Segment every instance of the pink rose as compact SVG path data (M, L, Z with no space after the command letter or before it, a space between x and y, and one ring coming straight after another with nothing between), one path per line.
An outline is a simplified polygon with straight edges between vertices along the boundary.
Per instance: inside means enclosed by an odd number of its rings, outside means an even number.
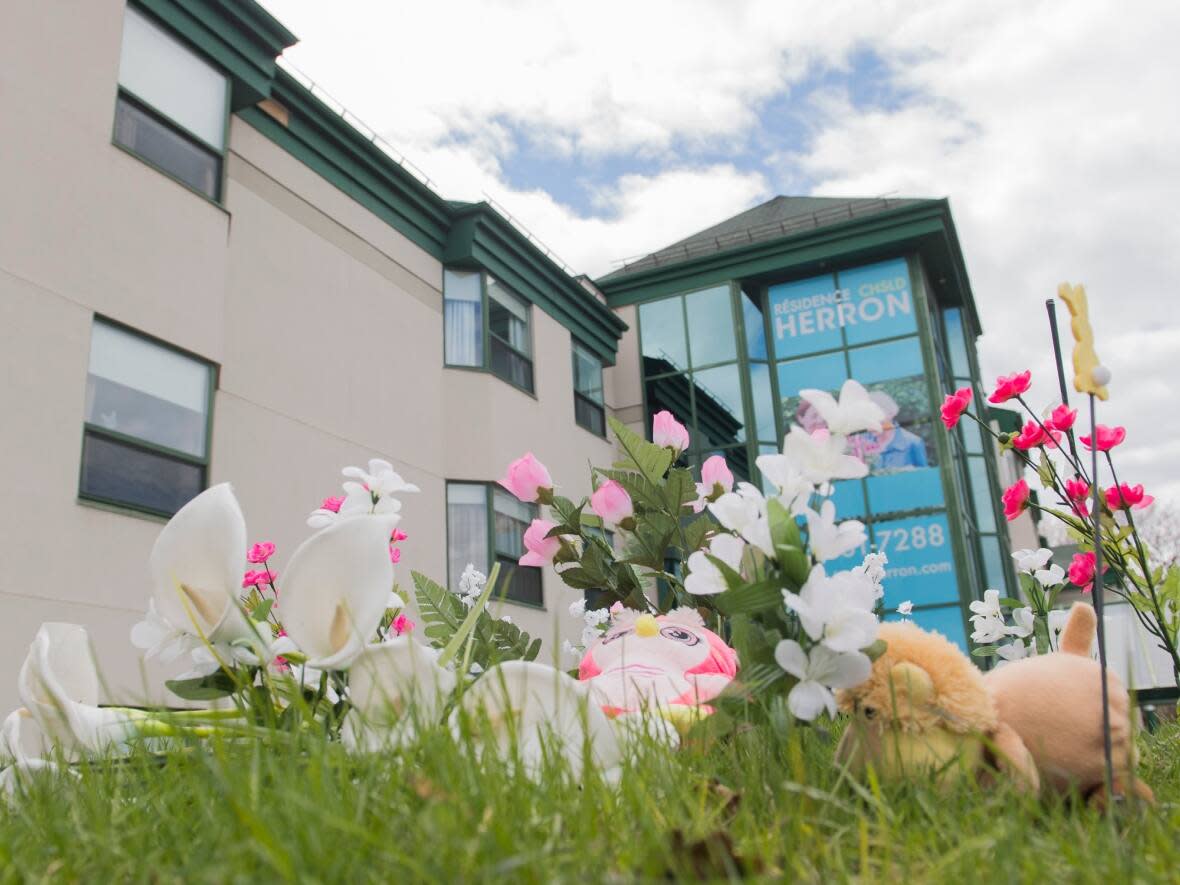
M506 476L497 482L522 502L531 503L538 502L551 503L553 482L547 468L529 452L509 465Z
M1090 485L1079 476L1065 481L1064 485L1066 496L1074 512L1081 517L1089 514L1088 501L1091 490Z
M1077 437L1088 450L1096 447L1098 451L1106 452L1120 444L1125 440L1126 434L1125 428L1121 426L1110 427L1105 425L1096 425L1096 446L1092 444L1094 442L1089 434Z
M1077 410L1070 409L1067 405L1061 404L1054 409L1046 424L1051 427L1063 432L1071 429L1076 421L1077 415Z
M551 563L561 546L561 541L559 537L547 537L548 533L555 527L555 523L541 519L534 519L524 533L523 542L527 552L519 560L519 565L543 567Z
M278 577L278 573L267 570L249 570L243 575L242 588L253 587L260 587L265 584L273 584Z
M1002 497L1005 517L1010 521L1014 520L1027 508L1030 496L1030 490L1026 481L1022 478L1004 491Z
M1111 510L1128 509L1134 508L1141 509L1150 505L1155 499L1151 496L1145 494L1144 487L1140 484L1133 486L1125 483L1117 486L1113 485L1105 490L1105 498L1108 506Z
M1094 551L1075 554L1068 569L1068 577L1071 582L1080 588L1082 592L1090 592L1095 578L1096 568L1096 557ZM1104 575L1109 567L1104 565L1103 571Z
M399 614L391 623L391 627L396 636L400 636L410 632L416 627L415 623L403 614Z
M395 543L403 541L407 539L408 535L399 529L394 529L394 530L391 536L391 542Z
M947 396L941 408L941 419L948 430L954 428L972 401L973 393L971 387L964 387Z
M1028 450L1035 447L1044 447L1056 448L1062 434L1051 425L1047 425L1048 431L1035 421L1029 421L1025 425L1021 433L1012 439L1012 443L1015 448L1022 450Z
M399 563L401 558L401 549L395 546L391 545L389 549L390 561L394 564Z
M263 542L252 545L247 555L248 562L255 564L265 563L275 552L275 544L268 542Z
M343 497L331 496L324 498L321 504L321 509L333 512L338 513L344 501Z
M592 495L590 499L591 510L606 523L617 525L634 516L634 508L632 500L624 488L617 482L613 480L607 480Z
M670 448L679 453L684 451L689 447L690 437L685 426L677 421L670 411L664 410L656 414L653 419L653 428L652 441L657 445Z
M1026 371L1005 376L999 376L995 390L989 397L989 401L993 403L1002 403L1019 396L1028 391L1031 385L1031 371Z

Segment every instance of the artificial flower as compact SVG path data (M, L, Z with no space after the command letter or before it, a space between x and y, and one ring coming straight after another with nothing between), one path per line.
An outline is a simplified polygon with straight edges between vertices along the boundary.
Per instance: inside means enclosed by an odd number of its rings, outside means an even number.
M1014 639L1011 643L996 646L995 653L1002 660L997 663L997 667L1029 657L1036 654L1035 643L1031 642L1026 643L1023 639Z
M243 576L241 583L242 588L253 587L260 587L265 584L273 585L278 576L278 573L270 570L248 570Z
M1000 603L1000 595L998 590L994 589L986 589L983 600L972 601L969 605L969 609L974 613L972 617L1002 618L1002 613Z
M1089 501L1091 493L1091 486L1084 480L1079 477L1075 477L1064 482L1065 493L1072 510L1078 515L1083 517L1089 514Z
M1030 490L1026 480L1020 479L1002 493L1002 501L1006 519L1012 521L1021 515L1029 507Z
M1128 509L1142 509L1148 507L1154 500L1153 496L1146 495L1142 484L1132 486L1124 483L1120 485L1113 485L1105 490L1105 498L1107 505L1111 510Z
M799 594L783 591L784 604L799 616L800 623L809 637L838 652L848 652L865 648L877 638L879 623L873 611L877 596L875 585L866 575L847 570L827 577L823 565L813 567Z
M864 524L856 520L846 520L837 524L835 520L836 512L835 504L830 500L825 500L821 506L819 512L807 508L803 511L808 527L808 544L811 552L818 562L823 562L840 557L863 545L868 541Z
M759 490L749 483L739 483L736 491L727 493L708 505L708 509L724 527L741 535L746 541L762 550L766 555L773 558L776 556L771 538L767 513L766 501Z
M725 591L728 586L722 572L709 558L709 555L723 562L735 571L740 571L742 557L746 546L742 539L725 532L718 532L710 541L708 555L703 551L694 551L687 559L688 574L684 581L684 589L689 593L695 595L714 595Z
M406 482L393 468L391 463L382 459L369 459L367 472L357 467L347 467L342 470L342 475L358 482L376 498L382 498L405 492L415 493L421 491L416 485Z
M339 512L345 501L345 496L330 496L323 499L321 506L309 515L306 522L309 527L317 529L324 528L336 522L339 517Z
M813 647L808 654L796 640L784 639L775 648L775 660L782 669L799 680L788 695L788 708L801 721L813 721L825 708L831 717L836 714L836 704L832 689L849 688L868 680L871 672L871 662L867 656L859 652L838 652L822 645Z
M756 464L764 480L772 484L778 491L777 499L792 515L798 515L808 503L816 485L793 466L788 456L781 454L763 454L756 457Z
M487 579L486 575L476 569L473 564L469 563L461 574L457 593L460 599L467 608L471 608L478 599L486 585Z
M871 582L875 589L876 598L883 596L883 588L882 583L886 575L885 567L888 562L887 554L880 552L870 552L865 554L861 564L852 568L851 572L864 576Z
M833 434L848 435L865 431L881 432L885 414L882 408L870 396L867 390L857 381L850 379L843 383L838 400L826 391L808 388L800 390L799 397L811 404L823 419L828 430Z
M541 502L548 503L552 500L553 481L547 468L530 451L508 465L506 476L497 482L522 502L529 503Z
M669 448L678 454L688 449L690 442L690 437L684 425L677 421L670 411L664 410L654 414L653 423L652 440L656 445Z
M912 615L914 606L912 601L906 600L899 603L896 610L899 615L906 617Z
M818 485L841 479L861 478L868 474L868 467L865 462L851 455L845 454L846 442L844 437L820 430L810 434L797 425L791 428L784 441L783 453L790 465L812 483Z
M247 554L247 561L253 564L264 564L274 553L276 548L274 544L270 542L263 542L252 545Z
M714 500L721 495L732 490L735 480L724 458L719 455L713 455L704 461L701 468L701 482L696 484L698 498L693 504L694 513L700 513L710 500Z
M401 549L391 544L389 548L389 557L392 564L398 564L400 561L402 553Z
M1035 618L1031 607L1026 606L1013 609L1011 613L1014 624L1006 628L1006 634L1019 637L1027 637L1033 633L1035 626Z
M1000 376L997 380L995 390L988 398L991 403L1003 403L1028 391L1031 385L1031 371L1027 370L1006 376Z
M963 387L951 394L947 395L940 410L941 419L948 430L954 428L971 403L973 396L973 391L971 387Z
M1072 558L1068 571L1069 580L1083 592L1090 592L1094 583L1096 570L1096 557L1093 551L1075 554ZM1103 568L1104 575L1108 568L1105 564Z
M1023 549L1015 551L1011 555L1015 562L1017 570L1030 574L1044 567L1051 560L1053 553L1049 548L1041 548L1037 550Z
M583 597L570 604L569 609L570 616L582 618L586 612L586 599Z
M1064 403L1059 405L1053 410L1045 423L1055 429L1062 432L1070 430L1073 426L1077 417L1077 410L1071 409Z
M990 644L998 641L1007 635L1007 627L1002 617L976 615L970 619L974 628L971 638L973 642L980 644Z
M1047 588L1055 586L1062 583L1065 577L1065 571L1060 565L1052 564L1048 568L1038 569L1033 574L1034 579L1043 587Z
M1095 448L1099 451L1106 452L1121 444L1126 438L1126 427L1118 426L1112 427L1104 425L1097 425L1095 435L1079 435L1079 439L1086 448L1091 450Z
M1031 420L1025 424L1020 434L1012 437L1012 443L1015 448L1024 451L1037 447L1045 447L1056 448L1061 436L1060 432L1050 427L1046 428L1039 423Z
M557 526L553 522L542 519L533 519L523 535L523 544L527 551L519 559L519 565L542 567L550 564L561 547L562 542L559 536L548 537L548 533Z
M409 633L413 631L415 627L415 623L404 614L398 614L390 624L395 636L401 636Z
M600 485L590 497L590 505L593 512L605 523L616 525L632 519L634 515L634 506L630 496L620 483L613 480L607 480Z

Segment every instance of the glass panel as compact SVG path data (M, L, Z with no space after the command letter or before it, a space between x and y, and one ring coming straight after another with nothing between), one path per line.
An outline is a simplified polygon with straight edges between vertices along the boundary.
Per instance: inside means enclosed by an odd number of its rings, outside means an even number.
M518 387L533 393L533 369L531 361L517 353L497 337L493 336L490 340L491 366L493 373Z
M722 446L746 440L739 368L736 364L704 370L693 373L695 401L695 421L700 448Z
M691 362L694 367L729 361L738 358L732 311L730 288L726 285L707 290L687 294L685 303L688 321L689 343Z
M826 426L820 416L810 405L803 402L798 395L801 389L813 388L836 392L847 378L845 358L843 351L820 356L778 364L778 379L784 430L788 430L792 423L799 423L808 433Z
M531 356L531 337L529 333L529 305L490 276L486 278L489 300L489 329L491 333L525 356Z
M968 457L968 472L974 505L975 523L978 530L982 533L994 533L996 529L996 524L993 504L991 498L991 488L984 459L980 457Z
M934 506L941 506L945 503L940 471L936 466L927 468L905 469L871 475L865 480L870 508L877 515Z
M127 7L124 14L123 38L118 81L120 85L218 150L223 149L227 111L227 78L213 66L136 10Z
M903 258L839 272L838 277L841 292L840 317L847 343L851 345L917 332L917 326L907 264Z
M958 424L962 438L965 451L970 454L983 454L982 441L982 432L977 424L969 418L963 418Z
M961 311L959 308L950 308L943 311L943 319L945 327L952 371L955 376L970 377L969 361L967 351Z
M938 633L957 644L965 651L967 650L967 639L964 626L962 608L958 604L951 606L944 606L916 611L908 618L924 629ZM901 619L895 612L885 615L885 620L894 621Z
M842 519L851 518L863 518L867 513L863 484L861 480L845 480L833 483L833 492L831 499L835 505L838 517Z
M599 405L603 405L603 374L601 361L593 354L577 342L573 342L573 358L574 390L592 402Z
M872 346L849 349L849 360L851 376L866 386L882 381L909 377L918 378L921 382L923 414L928 411L928 397L925 386L923 359L918 337Z
M751 363L749 367L751 394L753 400L756 429L756 438L760 440L773 441L778 439L775 422L773 394L769 366L765 363Z
M494 528L494 546L497 560L502 564L502 569L510 575L506 596L511 599L535 605L541 605L543 600L540 568L519 566L518 560L525 552L523 535L538 512L537 506L521 502L499 488L493 488Z
M79 493L85 497L142 508L170 516L203 490L205 485L205 468L159 453L145 451L125 443L105 438L91 431L86 431L84 435Z
M988 587L1000 590L1001 595L1007 595L1007 583L1004 566L1004 559L999 539L994 535L984 535L979 538L982 555L986 582Z
M488 558L487 485L450 483L447 486L447 545L449 582L452 590L456 590L461 575L469 563L487 576L489 569Z
M747 346L747 355L752 360L764 360L768 359L764 316L759 298L743 291L740 296L740 301Z
M479 272L444 270L445 341L445 363L452 365L483 367L484 363L483 354L483 338L481 276Z
M579 394L575 394L575 415L576 423L588 430L600 436L606 436L605 415L603 407L591 402Z
M645 376L688 369L688 362L682 300L678 297L640 304L639 313Z
M873 539L877 549L887 555L884 607L893 610L901 601L910 600L916 605L955 602L959 597L947 517L942 513L873 524Z
M219 198L221 157L158 120L120 95L117 100L114 136L115 141L194 189L214 200Z
M839 315L844 297L836 288L833 276L829 274L804 280L772 286L769 290L769 303L775 352L780 357L795 356L843 347Z
M207 410L211 373L208 365L113 326L95 321L92 330L84 420L88 423L202 458L206 456Z
M516 560L506 557L497 557L497 561L501 564L501 570L508 578L504 591L505 598L528 605L539 607L543 606L542 570L536 567L520 566Z

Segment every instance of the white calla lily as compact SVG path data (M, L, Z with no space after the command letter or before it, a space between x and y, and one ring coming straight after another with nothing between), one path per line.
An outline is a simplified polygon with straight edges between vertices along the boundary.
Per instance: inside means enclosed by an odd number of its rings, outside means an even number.
M363 650L373 636L386 609L395 573L388 552L390 534L395 523L391 517L356 517L342 520L308 539L293 553L286 570L278 609L285 631L298 649L309 658L308 665L323 670L345 669Z
M0 727L0 797L10 801L25 781L26 776L38 772L57 771L59 767L53 763L43 759L29 756L24 752L21 742L21 724L23 719L31 715L28 710L23 708L11 712Z
M49 622L41 625L19 674L18 692L22 702L45 736L60 745L67 755L99 753L111 748L121 748L135 731L131 719L122 711L98 707L99 679L86 630L78 625Z
M464 722L469 724L478 754L491 753L501 758L519 758L525 774L533 778L541 774L547 749L564 757L576 779L582 775L585 753L609 780L616 776L621 759L620 736L594 699L588 686L547 665L517 660L492 666L463 696L451 719L452 731L462 740Z
M211 643L228 643L238 640L256 640L257 634L243 612L238 601L247 549L247 531L240 507L230 485L225 483L212 487L188 502L166 525L155 542L150 557L155 607L158 616L178 631L201 635Z
M815 389L801 389L798 396L810 403L819 413L831 433L846 435L869 430L881 433L885 414L882 408L870 396L867 390L857 381L850 379L845 381L840 391L838 400L826 391Z
M438 652L404 636L366 647L350 668L348 696L352 709L345 718L341 734L343 744L351 750L374 751L405 745L414 739L420 727L437 722L456 681L455 674L437 664Z

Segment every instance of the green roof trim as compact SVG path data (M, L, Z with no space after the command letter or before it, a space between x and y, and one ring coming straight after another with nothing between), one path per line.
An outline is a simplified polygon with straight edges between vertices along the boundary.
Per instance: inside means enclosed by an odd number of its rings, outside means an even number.
M1022 425L1022 414L1007 408L990 406L985 410L988 420L996 422L1002 432L1019 433Z
M619 338L627 328L626 324L550 258L538 249L515 227L486 202L465 204L450 203L455 214L442 259L447 266L484 269L568 328L573 336L610 366L615 363Z
M231 106L235 110L252 105L269 96L276 69L275 59L298 38L254 0L136 0L136 5L151 14L226 71L232 82Z
M947 199L906 201L895 207L781 236L739 244L682 260L612 273L596 281L613 309L734 280L766 280L821 273L839 265L914 252L922 257L935 298L944 305L962 307L976 336L981 329L962 254Z

